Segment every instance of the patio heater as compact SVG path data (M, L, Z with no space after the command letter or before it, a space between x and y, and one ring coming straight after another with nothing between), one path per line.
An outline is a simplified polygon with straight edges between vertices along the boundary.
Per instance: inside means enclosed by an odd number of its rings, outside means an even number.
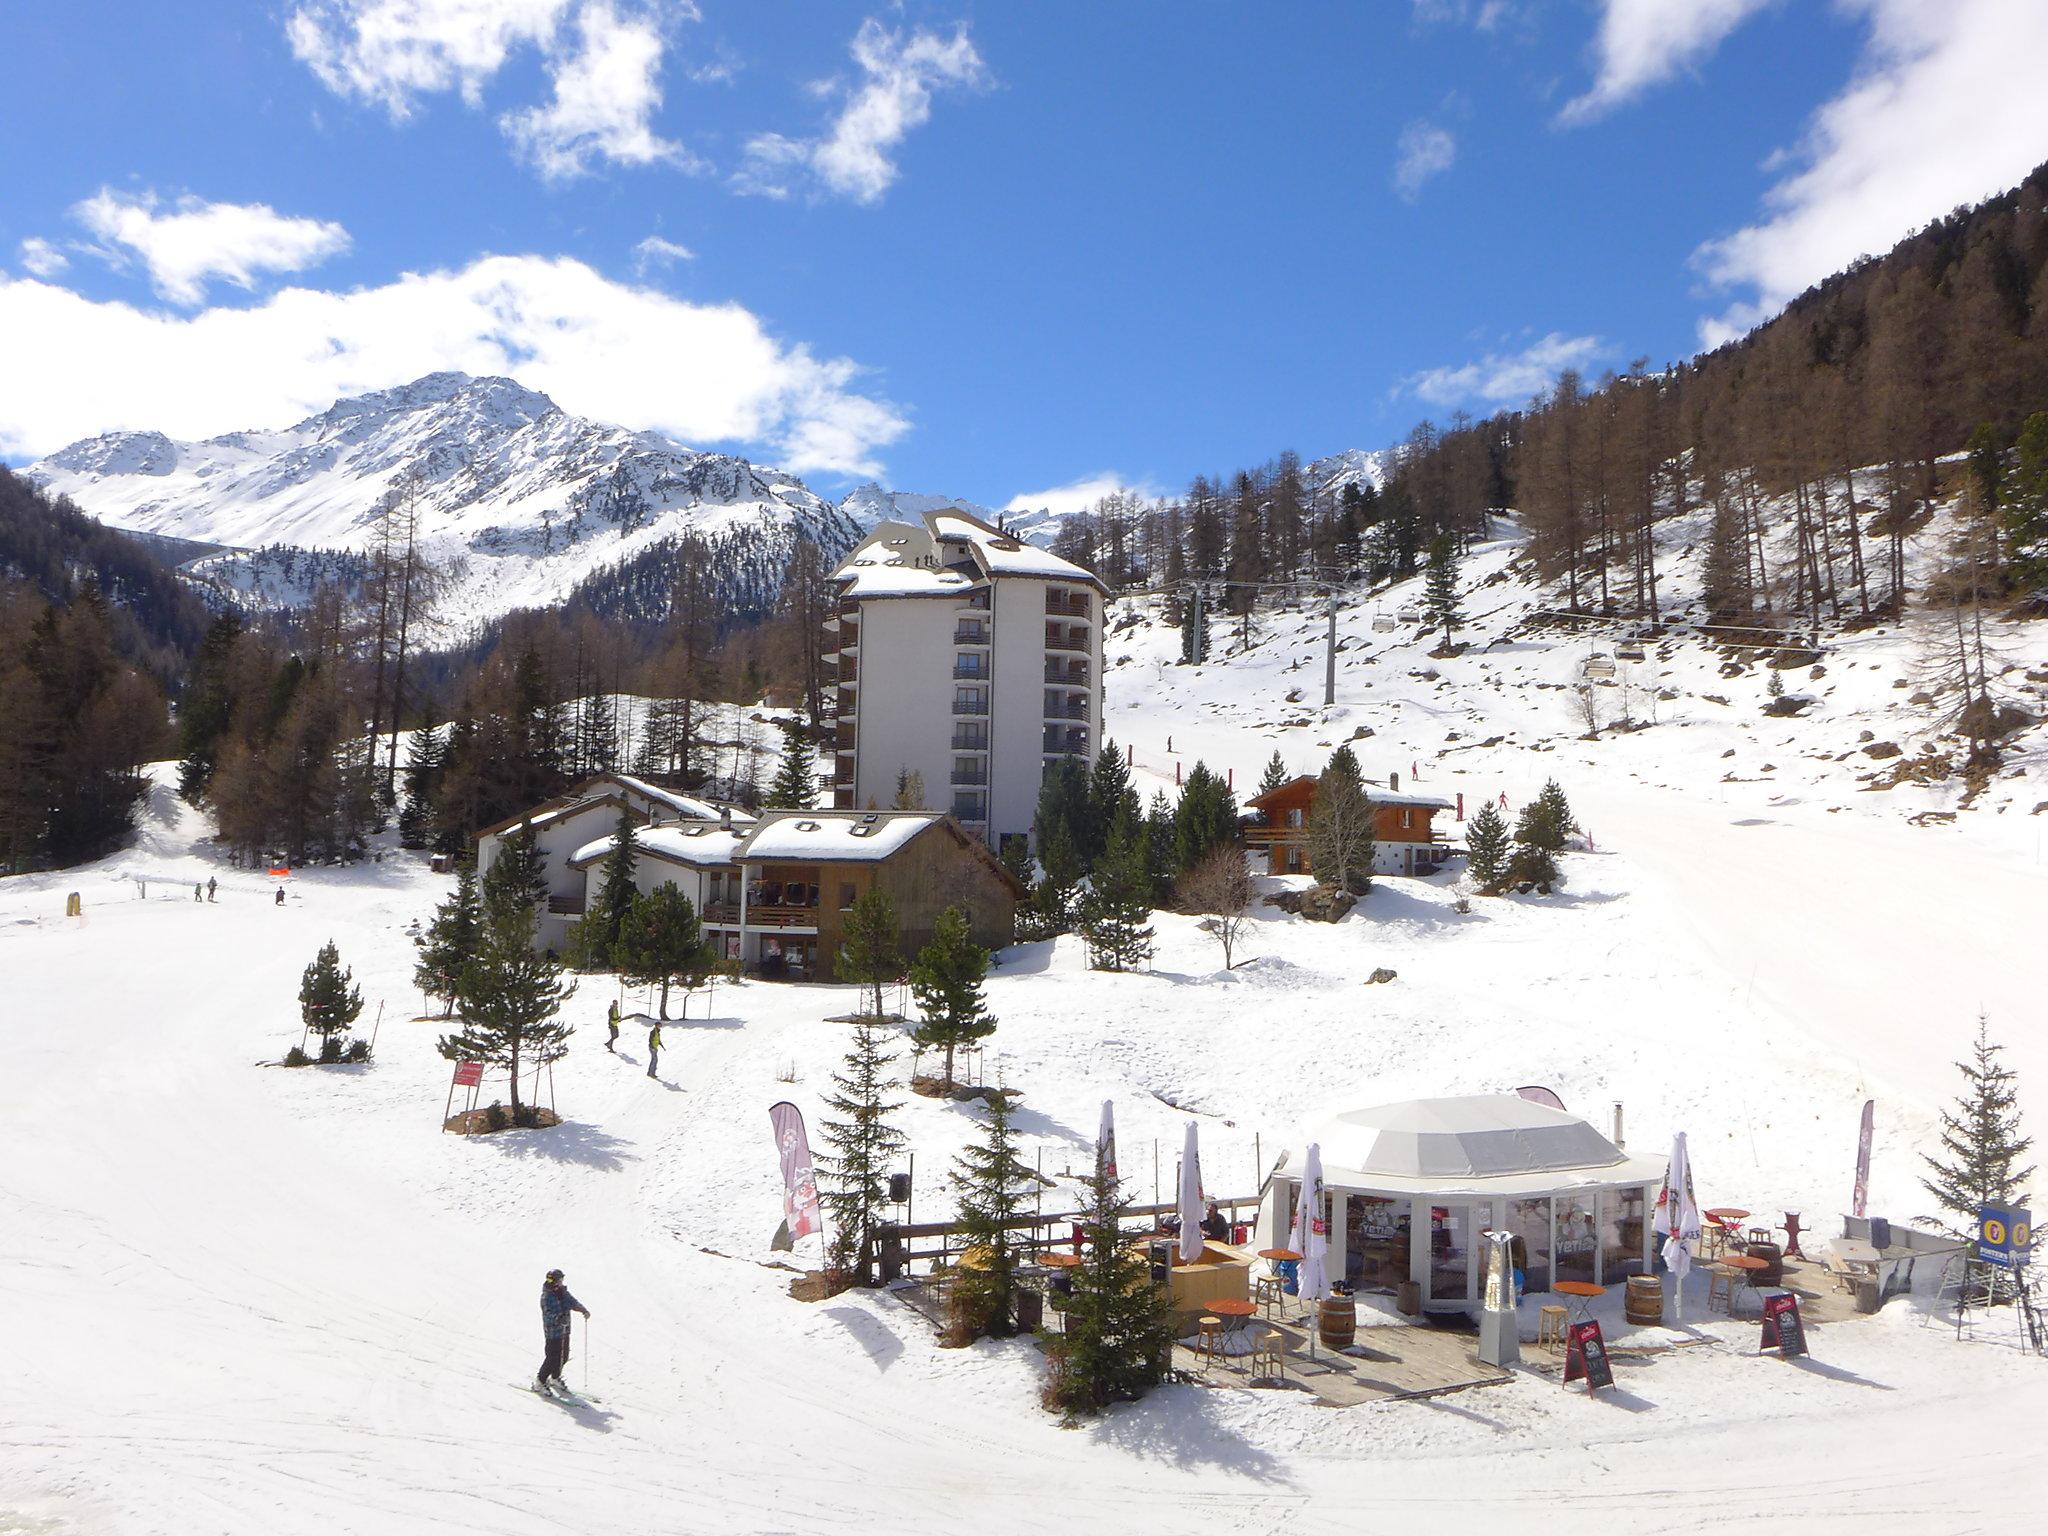
M1520 1358L1519 1329L1512 1270L1511 1235L1504 1230L1486 1233L1489 1242L1484 1307L1480 1321L1479 1359L1489 1364L1505 1368L1517 1364Z

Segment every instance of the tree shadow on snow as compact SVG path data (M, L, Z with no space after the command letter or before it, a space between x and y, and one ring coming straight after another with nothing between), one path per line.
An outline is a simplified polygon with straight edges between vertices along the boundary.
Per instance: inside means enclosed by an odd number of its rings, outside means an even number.
M1223 1394L1196 1389L1183 1389L1159 1394L1138 1404L1113 1408L1093 1426L1097 1438L1127 1453L1180 1468L1219 1467L1263 1483L1289 1482L1283 1462L1271 1454L1252 1445L1225 1424L1209 1399Z
M990 972L998 976L1044 972L1049 968L1055 947L1055 940L1011 943L998 951Z
M855 1307L834 1307L824 1309L822 1315L838 1323L848 1331L876 1365L879 1371L886 1372L904 1352L901 1340L879 1320L869 1313Z
M1809 1356L1801 1356L1788 1362L1803 1373L1820 1376L1828 1379L1881 1391L1894 1391L1892 1387L1841 1367L1832 1365Z
M632 1156L629 1142L595 1126L566 1119L554 1127L502 1131L480 1139L491 1148L508 1157L543 1158L557 1162L581 1164L602 1171L618 1171Z

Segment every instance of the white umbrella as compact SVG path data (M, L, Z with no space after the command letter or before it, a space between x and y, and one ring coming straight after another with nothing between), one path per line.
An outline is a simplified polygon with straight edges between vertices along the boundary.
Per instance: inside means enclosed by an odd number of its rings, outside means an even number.
M1659 1192L1652 1229L1666 1238L1660 1253L1674 1279L1674 1320L1682 1320L1683 1285L1692 1263L1692 1249L1701 1239L1701 1216L1695 1199L1685 1133L1675 1133L1664 1185Z
M1330 1292L1324 1269L1328 1246L1327 1222L1324 1215L1324 1180L1319 1144L1310 1144L1305 1154L1303 1177L1290 1236L1290 1247L1303 1255L1298 1274L1298 1295L1305 1302L1320 1300Z
M1096 1175L1114 1182L1118 1176L1113 1109L1113 1101L1105 1099L1102 1105L1096 1150Z
M1202 1221L1204 1216L1196 1123L1190 1120L1187 1124L1181 1169L1178 1202L1180 1222L1180 1254L1182 1263L1193 1263L1199 1260L1203 1251Z

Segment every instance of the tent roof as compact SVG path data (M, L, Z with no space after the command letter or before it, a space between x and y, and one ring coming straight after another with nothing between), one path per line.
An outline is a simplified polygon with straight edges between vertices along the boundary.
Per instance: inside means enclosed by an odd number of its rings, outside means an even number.
M1396 1194L1537 1195L1587 1187L1623 1186L1654 1182L1663 1174L1662 1160L1629 1157L1583 1119L1510 1094L1413 1100L1346 1110L1310 1127L1303 1141L1320 1144L1327 1187ZM1299 1178L1302 1153L1290 1153L1279 1171Z

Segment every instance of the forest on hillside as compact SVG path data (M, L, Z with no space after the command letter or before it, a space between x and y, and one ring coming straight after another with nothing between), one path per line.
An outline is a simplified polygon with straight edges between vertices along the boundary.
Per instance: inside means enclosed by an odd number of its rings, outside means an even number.
M1197 476L1183 496L1153 500L1118 493L1063 524L1056 549L1123 587L1215 582L1220 603L1240 612L1257 601L1260 583L1379 579L1410 575L1437 539L1477 535L1489 513L1514 509L1528 530L1537 573L1558 584L1564 608L1657 621L1662 615L1655 524L1688 513L1708 513L1711 618L1727 625L1854 623L1899 613L1910 599L1903 546L1941 499L1962 495L1970 537L1956 555L1970 592L2040 604L2048 587L2048 165L2010 193L1955 213L1813 288L1744 339L1654 373L1643 360L1593 381L1569 371L1523 409L1419 423L1395 452L1385 484L1311 488L1294 453L1223 477Z

